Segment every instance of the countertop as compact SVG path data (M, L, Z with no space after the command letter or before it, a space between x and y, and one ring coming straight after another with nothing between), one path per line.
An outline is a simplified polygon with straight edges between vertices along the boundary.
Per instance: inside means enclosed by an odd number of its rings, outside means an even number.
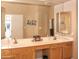
M12 39L2 39L1 42L1 49L7 49L16 48L27 47L36 46L50 44L60 43L67 42L72 42L74 40L71 38L57 38L56 40L52 39L55 37L42 37L43 40L41 41L33 42L33 38L23 39L17 39L17 42L19 43L15 44L14 44Z

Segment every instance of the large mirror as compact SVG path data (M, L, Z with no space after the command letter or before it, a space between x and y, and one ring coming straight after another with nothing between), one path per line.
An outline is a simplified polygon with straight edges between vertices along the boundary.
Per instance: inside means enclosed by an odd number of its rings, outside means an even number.
M70 12L59 12L61 13L57 13L56 16L56 23L57 21L56 25L57 25L56 29L57 33L61 33L62 34L67 35L71 33L70 26L71 15Z
M18 39L27 38L31 38L36 35L40 35L41 37L54 36L54 30L53 23L54 25L53 21L54 21L53 17L50 18L50 10L49 12L50 6L46 5L39 5L33 4L35 5L31 4L23 4L19 3L7 2L2 2L2 7L4 7L5 11L5 15L1 15L4 16L4 19L2 19L5 24L4 25L6 25L1 28L5 28L5 31L1 33L5 33L5 34L0 36L3 38L6 37L10 37ZM2 13L4 12L3 10ZM2 25L4 24L0 24Z

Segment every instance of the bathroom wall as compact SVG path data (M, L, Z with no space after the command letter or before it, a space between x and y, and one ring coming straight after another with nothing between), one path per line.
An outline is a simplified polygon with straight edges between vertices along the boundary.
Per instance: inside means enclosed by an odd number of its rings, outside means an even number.
M74 34L73 36L74 42L74 43L73 46L74 44L73 51L73 56L74 58L72 59L78 59L78 13L77 15L78 11L77 7L78 8L77 6L78 2L77 0L76 0L72 0L71 4L72 2L72 18L71 16L72 20L72 25L73 23L72 28L72 30Z
M1 7L1 38L4 38L5 36L5 8Z
M51 5L49 9L49 19L54 19L54 5Z
M47 22L44 21L45 24L42 23L43 24L42 26L43 30L46 30L42 32L38 28L39 25L38 24L37 25L29 28L28 26L27 27L25 26L26 24L25 24L25 20L30 19L30 20L40 20L41 19L41 20L47 19L48 21L49 19L54 18L50 15L54 13L51 13L51 7L50 6L45 6L45 5L33 5L33 4L23 4L23 3L9 3L9 2L2 2L2 7L4 7L6 11L5 14L22 14L23 15L23 21L24 21L24 23L23 24L25 25L23 27L24 30L23 30L23 36L24 36L24 38L27 38L27 37L32 37L34 34L37 34L40 33L40 34L45 34L43 36L47 36L47 32L46 31L47 31L47 24L46 24ZM44 14L42 15L42 12L44 11ZM46 18L46 16L49 18ZM41 22L38 21L41 24ZM38 32L38 30L41 32ZM47 14L45 12L47 12ZM42 15L41 17L40 15ZM42 9L42 8L44 8ZM40 11L40 10L42 10ZM45 26L44 26L45 25ZM43 27L44 27L44 28Z
M48 29L49 31L48 27L49 23L48 24L49 20L48 22L49 18L49 6L48 8L43 6L39 6L39 11L38 9L39 14L38 27L39 27L38 30L38 34L42 36L43 36L43 37L48 35Z

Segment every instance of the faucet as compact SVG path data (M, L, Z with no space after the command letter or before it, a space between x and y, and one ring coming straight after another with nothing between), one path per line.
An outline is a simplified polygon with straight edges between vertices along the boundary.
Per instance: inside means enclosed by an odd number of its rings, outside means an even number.
M14 41L14 44L17 44L17 40L14 38L13 37Z
M55 41L57 39L55 35L54 38Z
M33 35L34 41L41 41L42 40L41 37L42 36L36 35L34 37Z

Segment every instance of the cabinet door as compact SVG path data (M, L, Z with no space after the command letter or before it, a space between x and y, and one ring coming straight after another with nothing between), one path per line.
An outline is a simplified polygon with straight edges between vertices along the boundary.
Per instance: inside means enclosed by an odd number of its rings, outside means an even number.
M51 58L49 59L62 59L62 48L58 47L54 48L51 48L50 55Z
M35 53L33 48L16 48L18 49L13 49L12 51L12 55L16 56L15 57L14 59L34 59L35 55L34 53Z
M71 59L72 57L72 44L70 43L66 43L63 48L63 59Z
M15 54L13 59L21 59L21 55L19 54Z
M14 57L11 52L11 49L2 49L1 52L1 59L14 59Z
M32 55L28 53L28 55L26 54L20 54L22 53L15 55L15 58L13 59L33 59ZM29 57L29 55L30 55L30 56Z
M35 59L35 54L34 50L30 48L31 49L26 49L25 52L22 52L25 54L21 54L21 59Z

